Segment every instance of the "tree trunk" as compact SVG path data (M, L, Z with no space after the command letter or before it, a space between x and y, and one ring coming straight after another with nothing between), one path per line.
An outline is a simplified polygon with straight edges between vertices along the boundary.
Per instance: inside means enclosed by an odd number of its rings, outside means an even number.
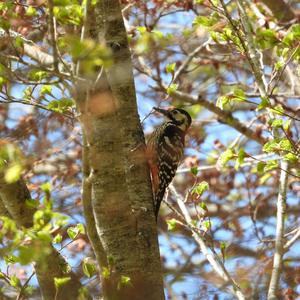
M89 217L89 223L92 228L87 228L98 262L101 266L102 287L105 299L150 299L157 300L164 299L163 286L156 225L153 210L152 192L148 167L144 153L145 147L143 134L137 112L136 99L130 53L127 41L127 37L118 0L103 0L97 2L95 9L95 15L89 25L90 35L99 42L104 43L111 49L113 63L111 67L104 68L97 88L93 90L82 91L82 86L77 86L77 104L83 129L87 142L84 167L85 171L85 179L83 200L85 204L85 215ZM88 95L87 100L81 95ZM91 221L94 216L95 225Z

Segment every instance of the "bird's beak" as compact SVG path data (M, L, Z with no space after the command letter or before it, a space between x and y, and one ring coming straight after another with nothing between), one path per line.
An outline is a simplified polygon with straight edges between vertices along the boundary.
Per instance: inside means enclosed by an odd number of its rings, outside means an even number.
M168 117L169 115L169 110L162 109L157 107L153 107L154 110Z

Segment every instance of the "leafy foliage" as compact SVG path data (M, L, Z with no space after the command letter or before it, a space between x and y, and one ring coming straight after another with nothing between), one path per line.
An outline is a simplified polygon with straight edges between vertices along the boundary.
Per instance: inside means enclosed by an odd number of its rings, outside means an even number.
M276 224L276 205L282 162L289 162L286 223L288 228L299 228L299 138L299 93L300 28L296 16L284 21L270 1L247 1L244 7L249 23L248 33L235 1L207 0L156 0L150 1L122 0L133 64L140 112L146 133L156 125L156 116L148 116L152 106L174 106L186 108L193 117L193 125L188 134L184 161L173 183L175 191L171 188L159 219L161 251L168 296L186 299L232 298L228 291L220 289L220 279L213 272L199 248L197 239L201 238L230 270L230 274L240 285L247 299L265 299L271 270ZM92 259L93 255L83 224L80 193L82 137L77 129L79 113L75 113L74 86L80 86L85 96L87 84L98 82L92 74L103 74L103 67L109 68L114 63L111 58L112 51L120 51L95 40L82 30L91 16L85 17L87 1L65 0L44 1L0 1L0 131L0 239L1 243L0 298L6 296L9 289L15 298L28 299L37 295L39 288L35 280L30 281L34 275L32 265L42 261L54 248L68 261L72 259L79 268L66 264L64 276L55 278L54 282L57 292L72 280L70 275L71 269L85 284L89 278L98 283L98 267ZM21 181L29 187L31 196L25 199L25 206L33 215L31 225L22 226L11 215L12 207L2 204L1 187L11 186ZM298 297L299 257L299 242L295 242L285 254L279 292L281 298ZM98 284L88 284L80 290L84 300L89 293L98 298L102 295ZM108 265L100 270L104 279L114 275L115 257L108 256ZM284 1L286 18L292 7L299 10L299 4L295 1ZM182 200L191 218L189 223L180 211L178 197ZM124 273L117 284L121 288L131 284L131 278ZM295 235L286 231L285 244ZM192 279L195 283L187 295L187 285ZM89 107L91 114L100 107ZM93 12L96 1L90 1ZM51 24L50 11L55 22Z

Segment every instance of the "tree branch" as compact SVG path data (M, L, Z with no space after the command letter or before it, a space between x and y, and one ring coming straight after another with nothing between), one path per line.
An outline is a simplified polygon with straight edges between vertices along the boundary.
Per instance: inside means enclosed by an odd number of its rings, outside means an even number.
M222 110L214 104L204 99L200 96L196 97L189 94L178 91L172 91L169 95L182 101L184 101L195 104L195 103L199 104L217 115L220 121L232 127L247 137L251 140L253 140L262 145L266 144L266 139L261 136L258 136L255 131L251 130L250 128L243 124L236 118L235 118L231 112Z
M280 176L279 190L277 202L277 224L276 229L275 250L272 273L268 293L268 300L274 300L278 299L278 294L277 296L279 285L279 281L281 273L282 267L282 262L284 251L284 230L285 226L284 225L286 214L286 199L287 195L288 175L288 162L282 160L281 165L282 170Z
M179 195L173 185L168 188L175 194L177 203L182 213L186 223L189 229L191 230L193 237L198 244L202 253L206 258L209 262L211 266L218 275L224 280L226 284L231 284L231 292L240 300L244 300L246 299L241 290L241 289L230 275L223 264L220 259L214 251L210 251L208 246L205 243L203 239L199 234L199 232L195 229L190 215L186 207L184 202Z

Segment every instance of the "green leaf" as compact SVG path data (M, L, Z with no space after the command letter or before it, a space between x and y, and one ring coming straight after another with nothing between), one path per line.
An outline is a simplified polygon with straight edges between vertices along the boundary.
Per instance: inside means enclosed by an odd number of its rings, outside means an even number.
M280 116L284 115L284 109L280 106L275 106L274 108L270 108L270 111L277 115L281 115Z
M230 97L227 95L223 96L222 96L217 99L216 106L220 108L222 110L224 109L225 105L229 103L230 101Z
M176 84L172 83L167 89L167 94L169 95L176 91L178 88L178 84Z
M18 181L22 172L22 168L21 164L17 163L16 164L12 164L5 172L5 174L4 178L7 183L12 183Z
M267 142L263 147L263 151L268 153L277 151L278 149L278 145L276 140L271 140Z
M267 107L270 105L270 102L268 98L266 97L262 97L261 100L260 104L257 106L257 109L258 111Z
M276 40L276 35L275 31L274 31L270 29L263 29L265 30L261 30L260 33L262 36L269 38L275 38Z
M219 33L220 32L210 31L210 35L211 37L216 43L220 43L220 42L224 41L224 37L223 34Z
M108 279L109 278L111 273L110 268L106 267L102 267L102 276L104 279Z
M54 282L56 289L58 289L69 282L71 279L71 277L62 277L60 278L54 277Z
M198 167L191 167L190 172L191 170L191 173L195 176L197 176L198 172Z
M147 32L147 28L144 26L139 26L136 28L139 33L143 33Z
M211 222L208 220L206 220L201 223L203 227L207 228L205 229L210 229L211 227Z
M209 185L206 181L202 181L202 182L198 184L193 188L191 192L192 194L196 194L200 196L206 191L209 189Z
M283 127L284 130L287 131L289 130L291 124L291 120L286 120L288 121L284 122Z
M232 29L227 27L223 29L225 30L224 31L223 33L227 41L228 40L229 40L233 38L232 31Z
M54 244L58 244L62 242L62 235L61 234L57 234L53 239L52 241Z
M16 256L14 255L10 255L8 256L4 256L4 261L5 259L6 264L14 264L18 262L19 260L20 259Z
M87 257L85 258L84 258L82 266L83 273L89 278L90 278L96 274L97 273L97 269L95 264L93 263L91 258Z
M28 86L23 92L23 98L26 100L30 100L32 95L32 93L33 91L31 86Z
M236 159L235 168L237 171L243 163L245 158L247 155L243 148L242 147L239 151L237 161Z
M227 246L226 242L222 241L220 243L220 248L221 250L225 250L227 247Z
M31 17L32 17L37 15L37 11L34 7L30 6L29 6L26 11L25 15Z
M267 161L264 168L264 172L267 172L277 168L278 166L278 161L274 160L269 160L271 161Z
M281 128L283 125L283 120L281 119L276 119L272 121L271 127L274 128Z
M51 193L52 187L50 182L46 182L46 183L41 184L40 188L43 192L49 194L47 193Z
M279 144L278 144L280 149L286 151L291 151L293 147L291 143L287 138L284 138L280 140Z
M242 101L244 101L246 99L245 94L245 92L240 88L235 88L233 92L234 96L236 96L237 100Z
M262 185L266 183L270 178L272 178L271 172L268 172L266 173L260 178L259 183Z
M3 85L7 82L7 79L3 77L0 77L0 89L1 89Z
M26 199L25 201L26 207L27 207L31 209L37 208L39 204L39 201L38 201L34 199Z
M158 30L152 30L151 33L154 34L155 37L159 39L165 38L164 37L164 36L163 32L162 32Z
M276 32L270 29L258 29L256 33L257 42L258 42L262 49L266 49L269 48L274 47L275 44L278 43L278 38L277 40Z
M282 42L288 46L290 46L292 45L294 41L298 41L300 38L300 24L293 24L290 28L288 34L286 34Z
M67 98L63 98L59 100L52 100L52 101L48 103L47 108L57 112L62 113L69 111L74 105L74 103L72 99Z
M20 246L18 250L19 254L19 260L20 264L24 265L28 265L29 263L33 262L33 261L35 257L35 252L33 248L32 247L24 246Z
M28 74L29 79L36 81L42 81L40 80L44 79L48 77L48 72L40 70L32 69L34 70L30 70L30 72Z
M10 278L10 284L12 287L16 287L15 288L20 286L20 280L16 275L12 275Z
M261 174L264 172L265 162L260 161L261 162L258 162L257 166L256 169L257 167L257 172Z
M112 267L114 266L116 261L113 255L109 255L107 258L108 264L111 268Z
M81 234L85 234L85 228L83 224L82 223L78 223L76 226L76 228L77 228L79 233Z
M166 221L167 225L167 227L168 231L172 231L175 230L177 222L177 220L175 219L170 219Z
M69 0L54 0L53 2L55 6L66 6L71 4L71 1Z
M118 284L118 289L122 288L120 287L131 285L131 281L130 277L122 275Z
M286 161L289 161L294 163L299 161L299 157L298 157L292 153L287 153L289 154L284 155L283 159Z
M176 65L176 63L171 63L173 64L168 64L166 67L166 72L172 74L174 74Z
M277 61L274 66L276 71L277 71L281 70L284 65L284 62L282 61Z
M220 249L223 259L225 259L226 254L226 250L227 246L226 242L222 241L220 243Z
M77 237L79 233L79 229L76 227L70 227L67 229L67 233L70 239L73 240Z
M228 162L233 158L235 157L235 154L231 148L228 149L220 155L219 159L218 160L221 166L224 167L225 167Z
M15 39L14 44L16 48L23 48L24 42L25 41L21 38L23 37L17 36Z
M208 210L206 203L202 201L202 202L199 203L199 207L205 211L209 211Z
M47 94L51 95L52 90L52 86L50 85L43 85L40 90L40 94L43 95Z
M52 241L52 237L49 231L48 231L44 229L45 230L41 230L37 232L37 236L39 240L45 242L50 243Z
M55 6L53 10L54 15L61 24L81 25L83 18L83 7L77 4L70 4L72 5L60 6L61 7Z
M208 27L210 27L216 23L217 21L217 19L210 16L198 16L194 19L193 24L194 25Z

